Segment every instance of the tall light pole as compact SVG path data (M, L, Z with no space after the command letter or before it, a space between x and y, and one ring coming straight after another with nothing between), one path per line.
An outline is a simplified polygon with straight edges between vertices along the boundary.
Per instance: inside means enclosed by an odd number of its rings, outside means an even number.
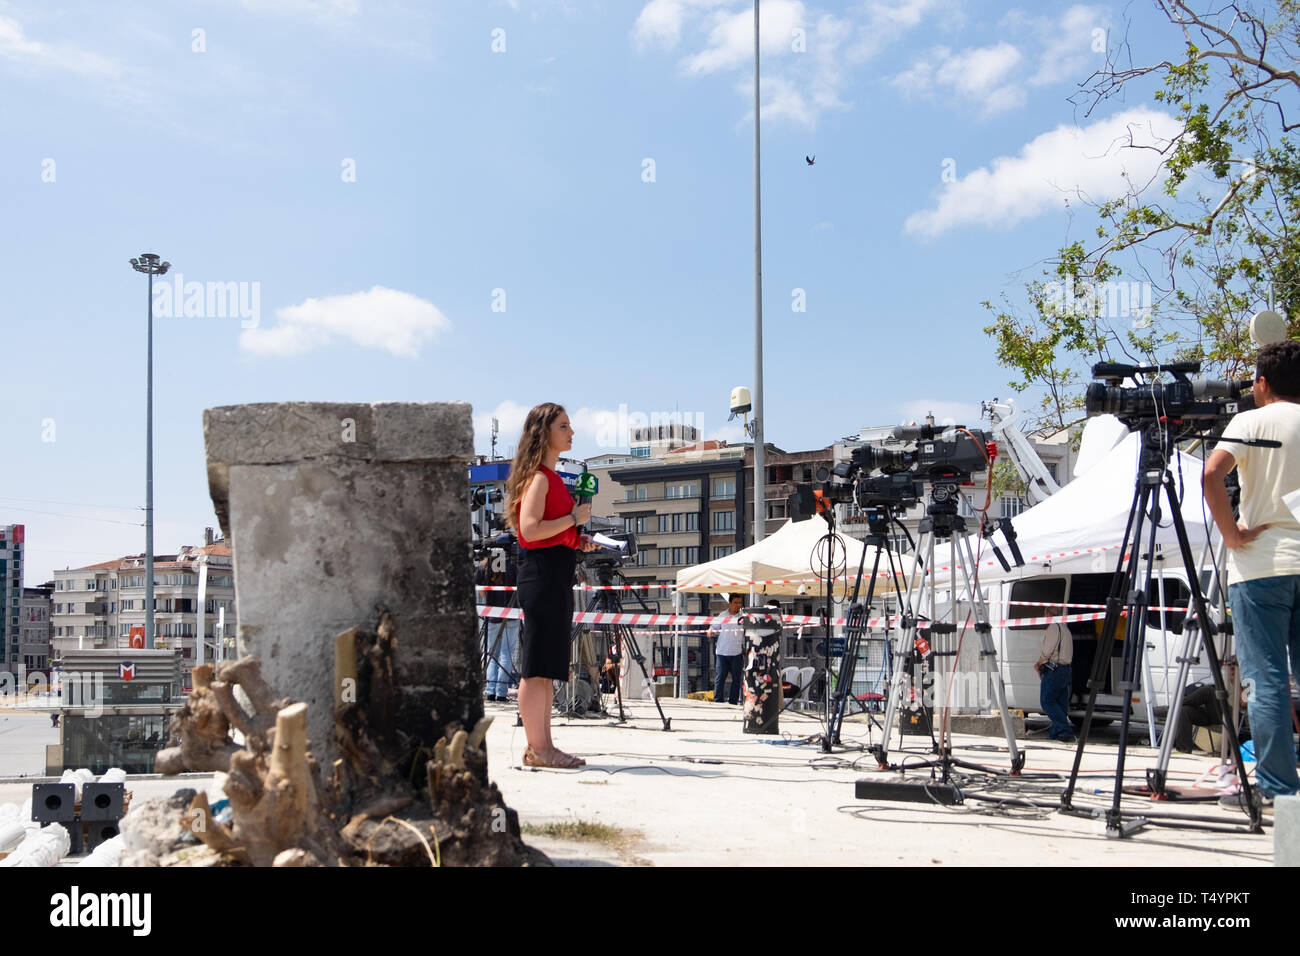
M171 264L161 260L157 254L146 253L129 260L134 270L148 275L147 387L147 438L146 461L146 546L145 647L151 649L155 646L154 579L153 512L152 371L152 289L154 276L166 274Z
M761 204L760 117L759 66L760 61L759 44L760 33L759 0L754 0L754 279L755 326L753 412L754 416L752 434L754 445L754 544L765 538L765 460L763 430L763 394Z

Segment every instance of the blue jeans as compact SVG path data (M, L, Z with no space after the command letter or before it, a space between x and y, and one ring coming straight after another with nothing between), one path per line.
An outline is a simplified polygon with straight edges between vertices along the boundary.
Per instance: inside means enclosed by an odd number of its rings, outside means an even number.
M729 674L731 679L729 703L736 705L739 701L742 677L742 654L736 655L716 655L716 674L714 688L714 701L721 703Z
M1292 714L1288 673L1288 656L1292 670L1300 666L1300 575L1285 575L1239 582L1229 587L1236 651L1247 692L1248 712L1257 763L1256 778L1259 788L1270 797L1296 793L1300 788L1295 749L1292 740Z
M1072 740L1075 736L1073 728L1069 720L1068 712L1072 682L1072 670L1070 665L1061 665L1050 671L1044 664L1040 685L1040 704L1044 713L1051 719L1049 738L1056 740Z
M507 619L503 621L490 621L488 630L487 643L489 653L485 694L489 696L505 697L511 684L517 682L515 671L515 661L517 657L520 629L520 621L516 619ZM500 640L495 656L490 655L496 639L500 631Z

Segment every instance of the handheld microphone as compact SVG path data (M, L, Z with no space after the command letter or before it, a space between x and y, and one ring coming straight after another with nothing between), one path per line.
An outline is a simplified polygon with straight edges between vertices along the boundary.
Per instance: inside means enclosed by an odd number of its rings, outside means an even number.
M575 485L575 495L579 504L590 504L598 489L598 479L586 470L584 465L584 470L579 476ZM585 523L576 528L580 534L587 532Z

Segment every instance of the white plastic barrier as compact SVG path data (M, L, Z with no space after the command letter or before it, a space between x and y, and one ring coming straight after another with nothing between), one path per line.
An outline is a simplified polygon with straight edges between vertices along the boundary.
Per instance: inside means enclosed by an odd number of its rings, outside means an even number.
M30 833L14 852L0 862L0 868L15 867L53 867L68 853L70 846L70 837L68 831L59 823L52 823L36 831Z
M77 864L78 866L95 867L115 867L120 866L120 859L125 847L125 840L119 835L100 844L86 857Z
M22 824L15 821L0 822L0 851L10 850L16 847L27 836L27 830Z

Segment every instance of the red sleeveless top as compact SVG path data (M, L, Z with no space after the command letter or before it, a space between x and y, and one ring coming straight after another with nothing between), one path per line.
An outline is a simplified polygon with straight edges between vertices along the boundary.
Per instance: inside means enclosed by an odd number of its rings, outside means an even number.
M547 476L548 486L543 515L543 520L554 520L572 512L576 502L558 474L544 466L540 466L540 471ZM563 545L577 549L580 543L576 527L569 527L557 534L536 542L528 541L521 532L517 535L520 546L527 549L535 549ZM522 506L522 499L516 513L516 527L519 528L519 510Z

